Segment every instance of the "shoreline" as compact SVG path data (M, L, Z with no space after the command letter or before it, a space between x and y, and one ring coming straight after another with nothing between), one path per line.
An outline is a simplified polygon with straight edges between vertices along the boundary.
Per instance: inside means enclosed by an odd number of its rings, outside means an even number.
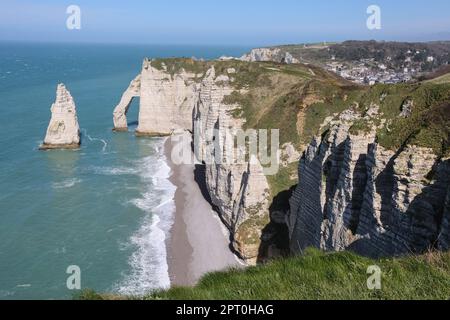
M174 198L175 206L174 221L166 242L167 250L167 258L169 275L172 287L187 286L194 286L202 276L210 272L242 267L243 263L229 250L229 236L226 229L222 224L217 214L203 195L201 188L197 182L194 169L196 165L175 165L171 160L171 153L174 146L169 137L164 144L164 151L167 163L171 170L169 181L177 187Z

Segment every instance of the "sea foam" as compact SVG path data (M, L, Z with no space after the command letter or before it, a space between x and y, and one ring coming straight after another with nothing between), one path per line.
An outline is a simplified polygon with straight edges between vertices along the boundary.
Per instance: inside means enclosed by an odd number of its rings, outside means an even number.
M108 146L108 142L107 144L106 140L100 138L96 138L89 135L86 129L82 129L83 133L88 139L91 142L99 142L103 144L102 152L105 153Z
M82 181L81 179L73 178L69 179L68 179L61 182L54 182L51 186L55 189L62 189L71 188L75 186L77 184L81 183Z
M142 295L152 290L170 287L170 280L168 270L166 240L172 226L175 209L174 196L176 188L169 180L171 171L163 152L164 140L150 142L158 148L156 154L142 159L136 163L141 180L145 186L140 198L129 201L145 214L139 229L130 239L130 244L134 247L134 251L129 260L131 270L117 286L116 291L121 294L130 295Z
M94 174L111 176L122 175L136 175L140 174L140 170L132 167L102 167L92 166L88 168L88 171L93 172Z

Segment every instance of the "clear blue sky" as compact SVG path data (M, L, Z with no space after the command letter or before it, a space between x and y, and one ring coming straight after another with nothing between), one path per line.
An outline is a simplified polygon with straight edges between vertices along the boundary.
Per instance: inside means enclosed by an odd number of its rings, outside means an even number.
M328 41L336 41L348 39L376 39L417 41L443 39L450 39L450 0L409 1L393 0L305 0L228 0L224 1L210 0L82 0L0 0L0 40L78 42L178 44L229 44L255 46L260 45ZM369 31L366 27L366 10L369 4L378 4L382 10L382 31ZM66 7L72 4L78 5L82 11L82 30L73 31L66 30Z

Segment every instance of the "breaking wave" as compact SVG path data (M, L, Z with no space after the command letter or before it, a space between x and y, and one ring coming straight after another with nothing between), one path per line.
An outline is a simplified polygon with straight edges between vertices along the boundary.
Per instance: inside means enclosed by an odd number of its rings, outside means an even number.
M103 139L93 137L89 135L86 129L82 129L83 134L87 137L90 142L99 142L103 144L102 152L105 153L108 146L108 143Z
M77 184L81 183L82 181L81 179L73 178L72 179L68 179L61 182L56 182L52 184L52 187L55 189L62 189L71 188L73 187Z
M138 231L128 240L135 250L129 259L131 270L115 288L118 293L128 295L142 295L152 290L170 287L170 280L168 270L166 240L171 228L175 209L174 196L176 188L169 180L171 171L167 163L163 152L164 140L150 142L158 147L156 154L139 160L136 164L140 178L145 187L140 197L130 201L130 203L140 209L145 215Z
M92 166L88 168L88 171L90 171L94 173L94 174L111 176L120 175L136 175L140 173L140 170L136 168L130 167L100 167Z

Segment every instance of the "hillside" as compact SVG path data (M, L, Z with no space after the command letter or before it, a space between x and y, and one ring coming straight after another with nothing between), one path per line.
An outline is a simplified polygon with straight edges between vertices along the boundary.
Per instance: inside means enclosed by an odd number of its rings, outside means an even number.
M275 299L290 300L320 300L324 299L343 300L378 299L389 300L434 299L445 300L450 298L450 253L430 253L422 256L393 259L372 260L360 257L349 252L343 253L325 254L315 250L308 250L304 256L274 261L266 265L249 268L245 270L234 270L206 275L195 288L174 288L169 290L152 293L144 297L127 297L103 294L99 294L89 290L83 292L76 298L89 300L100 299L142 299L151 300L158 299L187 300L271 300ZM381 289L372 291L367 288L367 268L374 265L379 266L382 272Z
M450 73L448 73L443 75L427 81L427 82L437 84L445 84L450 83Z
M293 57L298 59L303 62L323 64L333 57L339 61L357 61L365 59L373 59L378 62L386 64L389 68L398 69L404 67L405 61L409 55L411 58L411 63L417 67L420 67L421 71L426 72L434 70L450 61L450 42L422 42L418 43L408 42L388 42L366 41L346 41L341 43L335 43L316 45L291 45L275 47L287 52L291 53ZM427 57L433 57L433 61L428 61Z
M414 257L408 254L422 254L431 250L448 250L450 242L450 162L450 85L425 82L409 84L358 86L314 65L239 61L198 61L190 59L144 60L142 71L131 84L124 97L141 96L140 115L147 114L139 124L151 137L156 133L169 136L175 130L192 130L200 141L193 149L204 163L205 178L200 183L205 185L208 199L231 234L230 243L234 251L250 265L258 263L258 267L208 275L194 288L178 288L150 294L145 299L443 299L449 298L449 254L437 253ZM251 129L280 129L281 167L277 174L266 177L259 162L255 165L205 162L203 147L214 143L213 129L226 130ZM365 285L367 266L378 264L383 270L384 288L380 291L368 291ZM85 292L81 298L124 298ZM126 112L128 100L124 99L116 110Z
M138 135L168 135L177 130L200 130L197 154L205 155L205 146L215 141L210 131L218 126L222 131L244 129L280 129L280 143L284 150L288 145L297 152L317 133L317 128L324 118L347 108L344 99L353 92L358 91L358 87L318 67L302 65L289 65L272 62L216 61L199 61L191 59L167 59L145 60L141 74L130 84L114 114L115 122L126 124L126 112L132 96L141 95L141 108ZM205 165L206 178L204 182L208 189L210 200L232 235L232 245L240 256L252 264L261 257L261 239L263 231L270 221L273 199L286 189L295 184L295 167L300 157L294 154L276 175L267 178L261 174L262 166L234 165ZM281 250L286 252L287 241L282 241ZM283 151L283 159L288 155ZM323 103L329 107L323 108Z
M446 187L450 124L450 85L427 83L363 86L356 85L313 65L267 62L225 61L198 61L190 59L158 59L144 61L143 71L131 84L124 97L140 94L141 108L138 135L170 135L172 131L194 129L200 139L195 153L205 156L205 146L214 143L213 130L264 129L280 129L281 166L275 175L264 176L262 165L205 164L205 183L211 203L232 235L231 244L238 255L251 264L282 255L288 255L302 241L301 247L312 246L328 250L341 250L372 235L372 240L383 229L394 230L382 248L395 247L393 243L398 235L406 236L403 250L420 252L435 244L438 236L444 248L447 244ZM427 159L426 165L421 165L419 159L411 158L415 151ZM371 256L380 250L368 250L366 245L363 253ZM119 111L126 112L127 102L118 106ZM329 235L319 238L320 230L328 230ZM374 223L360 225L359 221L363 218ZM301 179L302 184L296 186L303 175L312 180ZM305 155L316 157L305 162ZM430 189L430 196L419 196ZM420 209L430 207L429 214ZM398 197L391 201L392 193ZM124 118L120 113L114 117ZM311 235L303 240L305 234Z
M429 74L435 73L447 68L450 63L450 41L414 43L406 42L346 41L341 43L303 44L287 45L264 48L257 48L240 58L246 61L272 61L289 64L305 63L320 66L352 82L359 84L372 85L378 83L389 84L420 81L428 78Z

